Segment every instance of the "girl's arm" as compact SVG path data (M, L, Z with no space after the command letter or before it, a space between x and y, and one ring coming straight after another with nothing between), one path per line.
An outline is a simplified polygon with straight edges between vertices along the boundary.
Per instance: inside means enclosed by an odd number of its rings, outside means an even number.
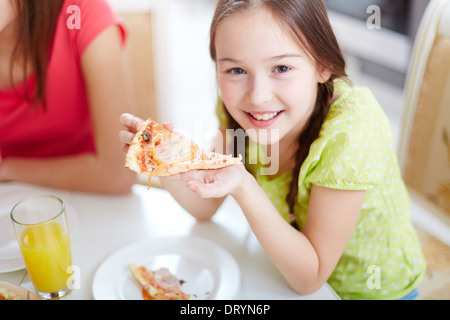
M192 171L171 177L161 178L160 180L163 188L170 192L176 201L186 210L199 221L209 221L217 211L225 199L226 194L221 194L214 197L203 198L187 188L187 182L197 179L202 179L203 171ZM212 147L212 151L217 150L226 150L225 130L221 127Z
M224 201L225 197L211 198L206 199L200 197L195 193L186 188L186 182L187 178L184 178L185 174L175 176L162 178L160 179L162 187L169 192L176 201L187 211L200 222L210 220Z
M188 183L188 187L203 197L209 198L229 191L241 207L253 231L264 250L280 271L291 287L298 293L307 294L317 291L327 280L335 268L351 236L357 221L364 197L364 191L342 191L313 186L312 190L306 224L302 232L296 230L282 218L268 197L253 177L245 171L237 172L239 166L233 166L236 176L241 178L223 180L221 174L227 170L229 174L233 173L230 168L222 169L220 174L205 171L206 176ZM240 182L236 184L228 183L234 180Z
M18 181L58 188L62 188L92 192L121 193L128 193L137 176L130 171L124 168L124 161L123 146L115 141L121 126L116 122L121 113L131 111L130 95L126 73L124 51L121 47L120 34L116 26L107 29L103 32L89 45L82 57L82 70L86 83L95 131L96 154L90 154L50 159L25 159L13 158L3 159L0 172L0 181Z

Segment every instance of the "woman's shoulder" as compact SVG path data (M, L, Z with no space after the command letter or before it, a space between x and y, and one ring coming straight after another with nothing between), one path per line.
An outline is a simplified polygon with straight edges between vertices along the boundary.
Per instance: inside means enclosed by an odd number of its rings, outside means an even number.
M98 13L103 12L104 14L112 11L112 9L110 3L106 0L65 0L63 6L63 10L69 11L69 8L74 9L75 8L71 6L75 6L79 8L81 14L86 14L91 12L95 12ZM87 11L83 13L84 9L85 10Z
M113 9L108 1L104 0L65 0L61 11L57 27L56 41L60 37L69 38L70 42L64 41L59 41L63 43L71 43L75 45L80 56L91 42L95 38L103 31L107 28L113 25L118 25L121 33L122 43L126 43L126 31L125 26Z
M60 14L66 19L63 19L68 30L75 30L81 33L88 31L96 26L118 22L118 17L110 4L107 0L65 0Z

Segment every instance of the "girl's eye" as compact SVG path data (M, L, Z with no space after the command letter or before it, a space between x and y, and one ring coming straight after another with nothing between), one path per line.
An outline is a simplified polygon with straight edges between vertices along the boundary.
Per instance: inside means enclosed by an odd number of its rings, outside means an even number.
M233 68L229 70L229 73L238 75L243 74L245 74L245 71L243 69L239 68Z
M284 73L289 71L290 69L291 71L291 68L286 66L278 66L275 68L275 72L280 73Z

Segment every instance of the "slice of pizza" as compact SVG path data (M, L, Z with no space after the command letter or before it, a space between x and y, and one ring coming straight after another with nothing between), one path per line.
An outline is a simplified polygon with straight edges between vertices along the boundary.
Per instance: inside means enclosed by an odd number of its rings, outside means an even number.
M143 291L143 296L145 300L190 300L190 295L183 292L181 286L183 282L178 279L177 277L170 273L167 268L161 268L154 272L149 270L143 266L138 267L134 264L130 264L129 268L135 278L141 286Z
M150 177L167 176L189 171L196 170L217 169L240 163L242 158L241 156L236 158L229 155L223 155L218 153L202 151L194 142L178 133L169 130L152 119L149 119L143 123L140 129L135 135L129 147L126 158L125 166L130 169L140 174L144 174Z
M22 300L22 298L14 292L11 290L3 286L0 286L0 300Z

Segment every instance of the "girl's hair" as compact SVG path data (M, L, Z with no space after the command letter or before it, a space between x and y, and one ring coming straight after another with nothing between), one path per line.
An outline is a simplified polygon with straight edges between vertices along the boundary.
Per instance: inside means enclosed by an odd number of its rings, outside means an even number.
M329 21L325 4L323 0L219 0L211 26L210 33L210 52L212 59L216 62L215 36L218 25L225 19L235 13L262 8L268 9L276 19L283 23L298 41L300 46L307 51L319 70L328 70L331 74L330 78L324 83L318 84L318 92L315 107L307 125L298 138L298 148L296 152L295 166L292 172L292 179L286 201L289 206L290 212L293 213L298 193L298 178L301 166L308 155L311 144L316 140L329 110L334 91L333 80L338 78L347 79L345 61L338 43ZM229 127L236 129L241 128L225 109L227 115Z
M17 15L17 36L12 55L10 73L11 83L13 83L13 70L15 63L23 68L24 79L29 72L28 67L30 64L37 77L38 85L36 92L29 93L25 85L25 98L34 102L35 107L40 101L45 105L45 87L47 75L47 69L52 42L54 36L57 20L63 4L64 0L15 0L11 2L15 8Z

